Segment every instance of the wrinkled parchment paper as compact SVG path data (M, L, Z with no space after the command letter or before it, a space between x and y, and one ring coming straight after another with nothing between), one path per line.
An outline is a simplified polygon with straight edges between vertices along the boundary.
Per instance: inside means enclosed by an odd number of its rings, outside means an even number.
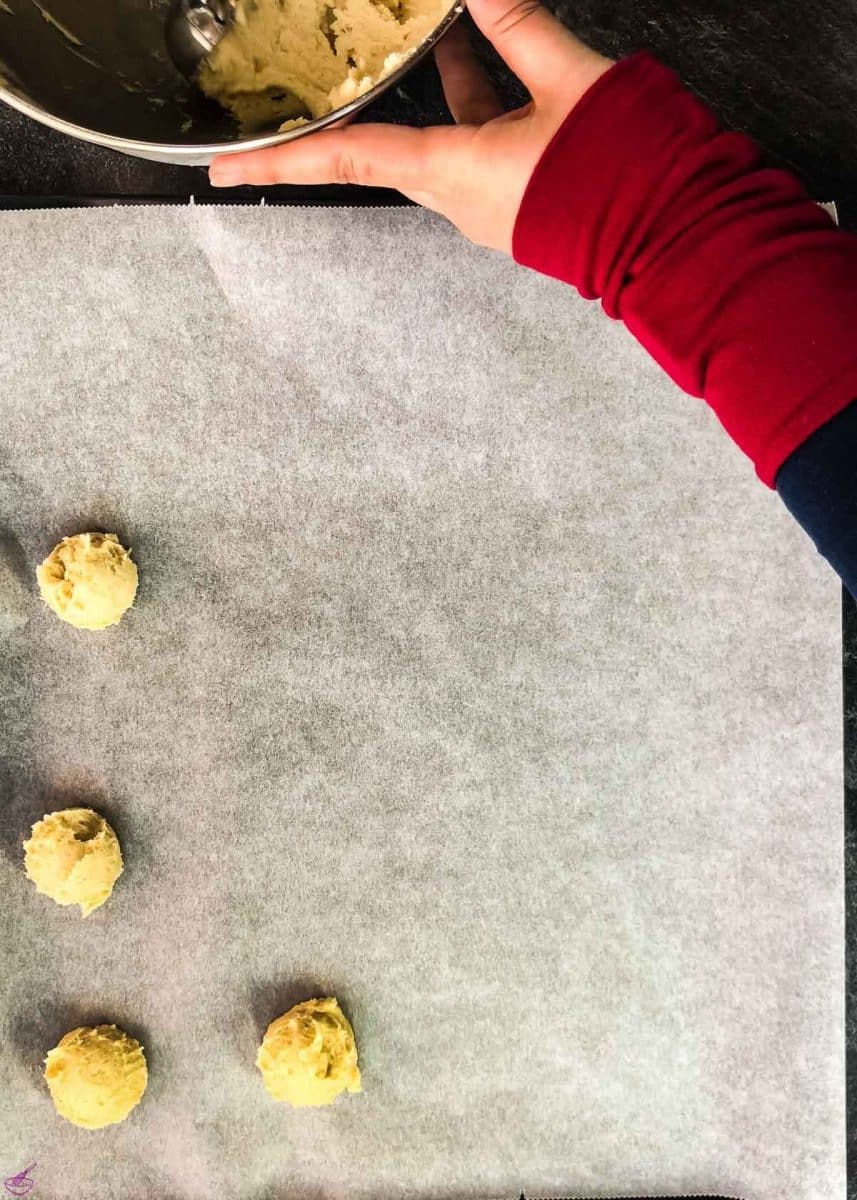
M623 332L567 289L463 243L440 221L414 211L127 210L7 214L0 221L0 522L2 526L2 939L0 943L0 1172L9 1176L32 1164L38 1200L290 1200L714 1191L759 1200L825 1200L844 1195L842 855L838 583L699 402L682 397ZM335 993L357 1029L366 1092L323 1111L290 1111L267 1099L253 1061L264 1026L298 998ZM111 1019L144 1039L152 1077L143 1103L124 1126L88 1134L56 1118L41 1078L41 1059L69 1027ZM86 921L38 896L21 871L21 840L43 812L74 803L95 805L118 829L128 866L109 904ZM97 636L68 629L38 602L33 569L61 535L90 528L116 532L132 547L142 575L138 603L119 628Z

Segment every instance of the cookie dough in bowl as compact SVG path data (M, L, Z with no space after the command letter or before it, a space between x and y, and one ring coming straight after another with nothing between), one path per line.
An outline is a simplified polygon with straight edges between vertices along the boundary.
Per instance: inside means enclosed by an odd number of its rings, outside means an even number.
M362 96L411 57L451 10L450 0L237 0L234 23L200 69L198 81L203 91L233 113L245 133L283 122L286 127L328 114Z

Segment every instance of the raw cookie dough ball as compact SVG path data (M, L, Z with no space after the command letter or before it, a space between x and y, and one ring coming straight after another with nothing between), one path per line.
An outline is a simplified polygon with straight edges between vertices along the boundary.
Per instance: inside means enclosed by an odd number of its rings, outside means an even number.
M47 815L33 826L30 839L24 843L26 875L34 882L38 891L64 906L78 904L84 918L107 900L124 866L117 835L102 816L88 808L74 808Z
M37 569L37 577L42 597L49 607L66 622L80 629L99 630L116 624L134 601L138 580L137 568L114 534L84 533L63 539Z
M351 1026L334 998L313 999L297 1005L269 1025L258 1053L257 1062L266 1088L274 1099L299 1107L330 1105L342 1091L359 1092L361 1088L354 1034Z
M45 1076L57 1113L72 1123L85 1129L96 1129L123 1121L142 1098L147 1085L147 1067L141 1044L114 1025L102 1025L97 1027L81 1027L66 1034L55 1048L47 1054Z

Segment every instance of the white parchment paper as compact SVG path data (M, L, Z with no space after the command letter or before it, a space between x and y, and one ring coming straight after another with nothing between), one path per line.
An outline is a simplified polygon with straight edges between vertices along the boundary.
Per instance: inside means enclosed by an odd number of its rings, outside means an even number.
M0 943L0 1172L8 1176L35 1162L36 1200L275 1200L439 1198L710 1191L760 1200L824 1200L844 1196L843 960L839 585L699 402L682 397L623 332L567 289L466 244L441 222L417 211L128 209L7 214L0 219L0 580L3 922ZM323 1111L290 1111L267 1099L253 1060L264 1026L294 1001L329 991L339 997L357 1029L366 1092ZM152 1076L143 1104L123 1126L88 1134L56 1118L40 1074L44 1054L69 1027L111 1019L144 1039ZM116 825L128 865L110 903L86 921L38 896L23 875L20 844L39 815L70 803L92 803ZM62 535L89 528L117 532L132 547L142 575L138 603L119 628L97 636L68 629L38 602L33 569Z

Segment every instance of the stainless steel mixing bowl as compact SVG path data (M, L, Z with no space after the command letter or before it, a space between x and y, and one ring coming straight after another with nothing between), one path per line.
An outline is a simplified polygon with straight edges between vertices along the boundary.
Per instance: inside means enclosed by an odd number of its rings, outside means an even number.
M394 84L432 48L461 12L458 3L412 57L368 93L335 112L288 132L271 131L242 138L232 117L189 85L168 59L164 43L164 27L170 0L0 0L0 98L20 112L71 136L143 158L189 165L206 165L214 155L276 145L299 137L356 113L381 92Z

